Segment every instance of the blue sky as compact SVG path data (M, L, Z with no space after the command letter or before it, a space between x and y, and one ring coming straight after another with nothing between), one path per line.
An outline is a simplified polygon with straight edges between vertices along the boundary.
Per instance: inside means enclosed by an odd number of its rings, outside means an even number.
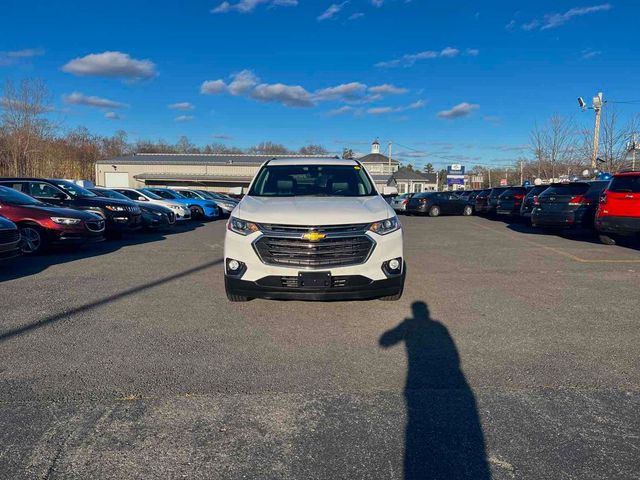
M640 42L632 40L640 17L639 2L557 1L492 1L351 0L343 2L299 0L110 1L106 2L4 0L0 26L0 80L34 77L45 79L65 129L82 125L102 135L125 129L131 140L162 138L172 142L184 134L197 144L220 142L243 147L268 139L294 148L313 141L338 152L345 145L364 152L373 138L395 142L394 150L413 163L506 163L523 154L532 124L556 113L575 116L579 123L592 124L592 114L578 111L576 98L604 91L607 98L621 101L640 100ZM640 105L619 104L617 108L624 117L640 111Z

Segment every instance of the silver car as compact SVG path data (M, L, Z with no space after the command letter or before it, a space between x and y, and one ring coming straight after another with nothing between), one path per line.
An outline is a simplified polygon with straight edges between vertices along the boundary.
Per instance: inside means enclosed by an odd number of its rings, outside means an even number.
M396 196L393 198L390 204L393 209L398 213L402 213L406 211L406 206L409 200L414 194L412 193L405 193Z
M160 205L171 209L175 213L177 221L191 220L191 212L188 206L183 204L165 199L143 188L141 189L115 187L111 189L122 194L136 202L143 203L150 203Z

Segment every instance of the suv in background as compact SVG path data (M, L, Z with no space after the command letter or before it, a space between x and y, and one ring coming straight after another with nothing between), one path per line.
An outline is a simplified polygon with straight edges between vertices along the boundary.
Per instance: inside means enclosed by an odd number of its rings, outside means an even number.
M394 211L376 190L374 183L364 167L356 160L334 159L281 158L266 161L255 176L247 193L228 220L224 246L226 295L230 301L244 301L254 298L325 300L380 298L386 300L398 300L402 295L405 278L402 228ZM395 188L385 187L385 193L396 193Z
M0 178L0 185L14 189L37 199L44 203L50 204L55 206L89 211L100 215L106 222L107 233L117 233L139 229L142 225L140 208L131 202L103 198L88 190L70 181L58 179L16 178Z
M515 216L519 217L522 203L527 193L527 188L522 186L515 186L507 189L501 194L499 195L496 208L496 214L512 217Z
M105 221L101 215L87 211L57 207L43 203L34 198L7 187L0 186L0 205L2 214L18 226L22 239L21 247L24 254L35 254L45 249L48 245L57 244L80 244L92 241L102 241L105 228Z
M580 182L554 183L538 196L538 202L532 211L531 222L534 227L540 227L550 230L557 230L565 228L594 228L594 220L600 197L609 182L605 181L594 181L590 182Z
M194 219L205 219L209 220L217 218L220 216L220 210L212 200L203 200L199 198L188 198L180 194L180 192L167 188L146 187L144 190L155 194L166 200L170 200L188 206L191 212L191 217Z
M537 197L549 187L548 185L538 185L530 188L524 198L521 205L520 212L520 216L524 219L530 222L531 213L535 205L538 201Z
M125 196L138 204L153 204L167 207L175 213L177 221L191 220L191 212L187 205L178 202L167 200L143 188L139 189L129 188L113 187L111 189Z
M488 212L488 197L492 189L485 189L478 192L473 201L473 205L475 213L479 215L482 215Z
M501 194L512 187L493 187L487 197L487 201L486 210L483 212L488 216L493 217L497 215L498 200Z
M606 244L611 245L615 244L618 236L640 236L640 172L635 172L626 172L615 174L607 188L602 195L596 216L595 225L601 241Z

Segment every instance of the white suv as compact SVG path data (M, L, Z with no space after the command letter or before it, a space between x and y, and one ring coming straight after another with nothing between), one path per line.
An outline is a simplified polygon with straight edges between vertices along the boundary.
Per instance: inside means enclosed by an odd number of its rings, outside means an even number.
M224 247L226 295L230 301L246 301L252 298L319 300L380 298L384 300L398 300L402 295L405 277L402 228L394 211L376 190L372 179L361 164L356 160L291 158L270 160L263 164L250 186L248 193L237 206L228 221Z

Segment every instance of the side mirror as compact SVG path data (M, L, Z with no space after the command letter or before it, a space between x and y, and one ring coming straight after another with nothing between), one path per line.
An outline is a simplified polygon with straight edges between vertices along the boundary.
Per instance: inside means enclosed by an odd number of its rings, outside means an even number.
M384 186L383 188L383 192L382 192L384 196L394 196L398 194L398 191L396 187L388 186Z
M138 196L137 200L140 201L147 201L147 199L143 196Z

